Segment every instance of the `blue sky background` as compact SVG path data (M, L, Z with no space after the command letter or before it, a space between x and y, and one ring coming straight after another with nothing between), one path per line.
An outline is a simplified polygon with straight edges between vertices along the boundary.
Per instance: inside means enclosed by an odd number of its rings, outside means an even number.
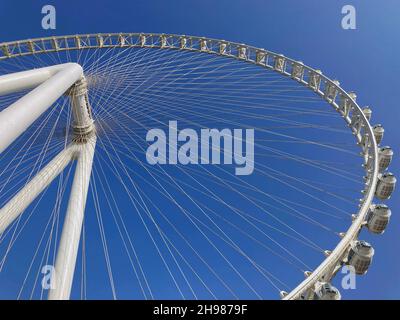
M390 168L393 173L400 173L400 164L398 160L400 129L400 94L398 77L400 69L400 2L396 0L325 0L304 0L300 1L288 0L265 1L245 0L219 0L185 1L181 0L111 1L8 1L0 0L0 42L53 35L107 32L152 32L196 35L229 40L266 48L304 62L313 67L319 68L328 76L339 79L343 87L357 92L359 105L370 105L373 111L373 123L383 123L386 130L384 144L394 147L396 156ZM365 278L358 278L357 290L341 291L344 298L400 299L400 268L399 243L400 211L399 192L396 192L389 203L393 213L390 226L383 237L369 237L376 250L373 266ZM41 29L41 7L46 4L56 5L57 13L57 29L52 31ZM343 30L341 26L341 7L346 4L355 5L357 12L357 30Z

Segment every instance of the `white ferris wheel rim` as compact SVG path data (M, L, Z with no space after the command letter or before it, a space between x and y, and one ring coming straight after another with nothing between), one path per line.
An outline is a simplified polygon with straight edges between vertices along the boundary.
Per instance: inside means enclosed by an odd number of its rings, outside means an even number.
M345 258L353 241L357 239L373 200L378 178L379 169L378 164L378 147L371 124L361 108L347 91L341 88L338 81L330 79L319 70L306 66L302 62L294 60L268 50L234 42L203 37L171 34L145 33L96 33L38 38L0 43L0 62L6 59L38 54L66 51L90 49L129 48L148 48L174 50L181 50L218 55L222 57L231 58L254 64L271 70L284 76L289 77L312 90L333 107L344 119L347 125L356 137L356 144L361 146L366 174L366 180L362 199L360 199L359 211L347 231L343 233L341 239L333 250L327 252L326 257L313 271L307 274L304 280L288 293L283 294L283 300L299 299L303 293L312 288L319 281L330 281ZM341 108L338 102L341 98L345 103L345 108Z

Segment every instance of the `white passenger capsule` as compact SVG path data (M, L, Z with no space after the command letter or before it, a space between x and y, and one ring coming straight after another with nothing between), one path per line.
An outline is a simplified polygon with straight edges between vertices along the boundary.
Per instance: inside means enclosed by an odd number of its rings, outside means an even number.
M146 36L142 35L140 35L140 46L142 47L146 45Z
M161 35L160 38L160 46L161 48L166 47L167 43L167 39L165 35Z
M221 55L226 54L227 44L224 42L222 42L220 43L219 52Z
M357 97L356 93L352 91L348 92L349 96L355 101L356 101Z
M373 127L373 131L377 144L381 144L379 143L382 141L384 133L384 129L382 125L380 124L378 124Z
M246 47L242 46L244 47L239 47L238 50L238 58L241 59L245 59L247 58L246 53Z
M256 56L256 62L257 64L261 64L264 65L265 63L266 57L266 53L263 51L257 51Z
M370 232L377 234L382 234L385 230L390 220L391 214L391 210L384 204L379 204L377 205L372 205L369 212L367 216L367 227Z
M385 200L390 198L391 195L394 190L396 183L396 178L393 174L389 172L384 172L386 173L379 174L378 177L378 181L375 193L375 196L381 200Z
M374 254L374 250L371 245L367 242L363 241L357 241L352 242L350 251L348 257L348 264L354 268L354 272L359 275L362 275L366 273L371 263Z
M208 40L202 39L200 41L200 50L202 51L206 51L208 50L208 46L207 41Z
M392 160L393 156L393 150L388 146L383 147L379 148L378 152L378 156L379 170L381 172L388 168Z
M368 121L370 121L370 120L372 116L372 110L368 107L364 107L366 108L362 108L364 109L362 110L364 114Z
M316 289L314 295L314 299L317 300L339 300L341 299L341 295L338 289L330 284L326 282L316 283Z
M180 42L180 48L182 49L186 48L187 42L187 38L185 37L181 37Z
M285 60L284 55L280 54L275 57L275 62L274 66L275 70L282 72L284 71L285 64Z

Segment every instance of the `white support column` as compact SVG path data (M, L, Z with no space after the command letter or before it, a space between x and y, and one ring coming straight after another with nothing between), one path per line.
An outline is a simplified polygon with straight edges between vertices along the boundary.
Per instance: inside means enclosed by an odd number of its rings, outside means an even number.
M54 289L50 289L48 297L49 300L64 300L69 299L72 286L73 278L77 256L81 234L86 201L90 179L96 141L96 137L92 136L85 144L79 145L80 149L80 153L78 159L66 215L65 218L61 238L58 249L55 267L55 273L52 279L54 281Z
M70 145L60 153L52 160L29 182L5 205L0 210L0 235L28 206L64 169L73 158L77 150L76 145Z
M68 63L68 64L21 72L3 76L0 77L0 95L18 91L30 88L37 86L37 87L2 111L0 113L0 154L39 117L61 96L77 81L83 77L83 71L81 65L74 63Z
M0 154L56 101L59 97L66 93L70 96L74 120L73 126L74 132L73 143L58 155L44 168L15 196L0 210L0 234L4 231L50 183L66 166L74 157L78 157L77 163L66 215L57 254L55 269L55 275L53 273L54 289L50 289L48 299L53 300L68 299L70 295L80 239L83 220L96 142L94 123L88 98L86 81L84 77L82 67L74 62L65 64L0 76L0 95L35 88L0 113Z

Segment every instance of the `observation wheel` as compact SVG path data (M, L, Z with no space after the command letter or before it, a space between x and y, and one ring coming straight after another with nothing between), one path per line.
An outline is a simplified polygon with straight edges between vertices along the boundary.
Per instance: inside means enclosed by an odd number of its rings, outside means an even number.
M37 299L101 298L146 299L340 299L338 273L344 265L358 275L366 274L375 251L363 237L383 233L390 219L391 211L382 201L390 198L396 183L394 175L387 170L393 155L391 147L380 146L384 131L381 125L371 125L371 109L357 105L355 93L345 91L337 80L331 80L319 70L271 51L229 41L181 35L135 33L60 36L3 43L0 47L0 285L0 298Z

